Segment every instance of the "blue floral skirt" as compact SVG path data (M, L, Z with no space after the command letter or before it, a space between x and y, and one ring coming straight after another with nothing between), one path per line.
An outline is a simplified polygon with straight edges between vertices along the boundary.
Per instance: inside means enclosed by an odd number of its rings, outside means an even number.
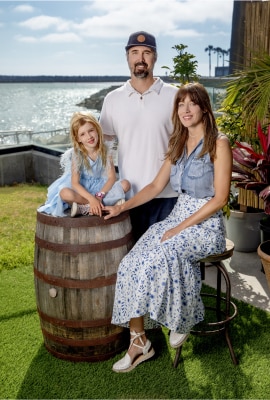
M112 322L114 324L128 327L131 318L144 316L145 329L149 329L161 324L173 331L180 333L188 333L193 326L204 319L204 306L200 295L201 283L199 260L211 254L219 253L225 251L225 230L221 211L217 212L213 216L199 224L188 228L168 240L161 243L161 238L166 231L174 227L202 207L210 199L195 199L186 194L180 194L176 204L170 215L163 221L152 225L120 263L117 276Z

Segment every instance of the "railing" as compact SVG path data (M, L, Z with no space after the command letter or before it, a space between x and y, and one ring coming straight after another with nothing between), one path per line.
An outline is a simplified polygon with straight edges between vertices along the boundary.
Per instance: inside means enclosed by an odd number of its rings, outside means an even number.
M6 131L0 130L0 147L4 147L17 145L28 144L36 144L64 149L70 146L69 128L63 128L61 129L51 130L49 131L35 132L31 130L14 130Z

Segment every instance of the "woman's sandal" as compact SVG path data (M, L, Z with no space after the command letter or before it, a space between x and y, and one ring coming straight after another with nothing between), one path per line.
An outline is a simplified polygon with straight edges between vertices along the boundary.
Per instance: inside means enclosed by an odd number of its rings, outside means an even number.
M151 342L147 339L146 343L144 345L142 338L140 337L146 333L144 331L137 334L134 330L129 333L133 336L130 340L130 344L129 349L133 346L135 346L141 349L142 349L142 354L138 354L132 361L130 356L127 351L124 357L114 364L112 369L116 372L128 372L132 370L139 364L149 359L154 356L155 352L153 348L152 347ZM135 339L139 339L141 345L134 343Z

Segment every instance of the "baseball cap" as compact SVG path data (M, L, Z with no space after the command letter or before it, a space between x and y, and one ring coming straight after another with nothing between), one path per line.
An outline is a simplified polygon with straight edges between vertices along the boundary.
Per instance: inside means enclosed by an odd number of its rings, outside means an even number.
M139 32L132 33L130 36L126 47L125 48L127 52L131 47L138 46L144 46L152 48L155 52L156 50L156 41L154 36L144 31L137 31Z

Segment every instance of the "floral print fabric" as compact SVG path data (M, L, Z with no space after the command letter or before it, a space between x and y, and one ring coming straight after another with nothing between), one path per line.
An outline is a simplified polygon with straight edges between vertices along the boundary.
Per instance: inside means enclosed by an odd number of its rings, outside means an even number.
M120 263L115 291L115 296L112 323L118 325L128 327L130 319L141 316L145 316L145 329L149 329L161 324L173 331L180 333L188 333L193 326L204 319L204 306L200 295L201 281L199 261L209 255L223 252L225 248L225 232L222 213L218 212L208 219L197 225L188 228L166 241L160 242L162 235L169 229L173 228L205 204L210 199L199 199L193 198L186 194L180 194L176 204L170 215L163 221L152 225Z

